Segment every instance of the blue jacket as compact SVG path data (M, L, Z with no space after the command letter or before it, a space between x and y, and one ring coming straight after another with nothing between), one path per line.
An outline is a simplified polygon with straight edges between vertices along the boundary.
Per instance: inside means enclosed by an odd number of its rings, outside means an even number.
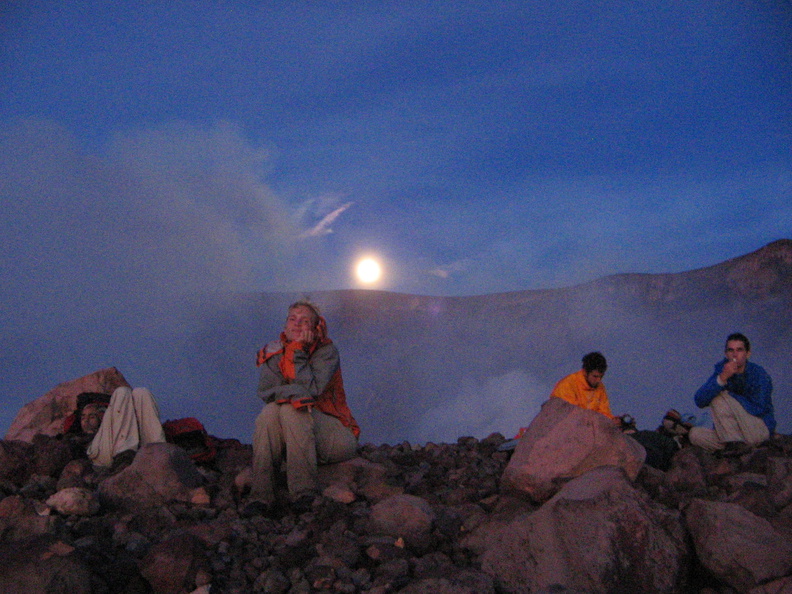
M718 394L725 390L742 405L746 412L763 420L772 435L775 429L776 425L771 397L772 391L772 381L768 373L760 366L748 361L744 372L740 374L734 374L728 380L725 387L720 386L716 380L727 360L725 359L714 365L714 372L704 385L699 388L694 397L695 404L700 408L707 407Z

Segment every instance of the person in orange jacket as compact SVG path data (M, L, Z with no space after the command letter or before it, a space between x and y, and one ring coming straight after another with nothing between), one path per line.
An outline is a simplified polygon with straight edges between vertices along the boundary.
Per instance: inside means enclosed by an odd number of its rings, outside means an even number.
M557 397L579 407L597 412L603 415L617 423L621 423L621 419L613 415L605 386L602 382L603 377L607 369L607 361L601 352L592 352L585 355L582 359L582 369L565 377L558 382L552 392L550 397Z
M285 470L288 493L293 502L299 499L311 498L317 491L317 465L340 462L355 457L360 429L347 405L337 348L327 336L326 322L316 306L306 301L298 301L289 307L285 327L278 340L271 342L258 352L257 361L260 371L257 395L266 403L256 419L253 439L252 500L268 507L275 501L274 481L279 469Z

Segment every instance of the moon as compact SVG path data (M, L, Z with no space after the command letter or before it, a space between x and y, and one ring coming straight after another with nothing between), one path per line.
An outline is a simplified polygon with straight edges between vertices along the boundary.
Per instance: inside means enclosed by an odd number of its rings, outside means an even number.
M356 276L361 283L367 284L371 284L379 280L382 274L382 269L380 264L374 259L370 257L366 257L359 261L356 266Z

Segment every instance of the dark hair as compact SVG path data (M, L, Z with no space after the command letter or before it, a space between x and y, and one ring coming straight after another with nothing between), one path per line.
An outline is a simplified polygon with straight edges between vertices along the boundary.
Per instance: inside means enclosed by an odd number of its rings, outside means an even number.
M582 359L582 367L586 373L590 373L593 371L598 371L604 374L607 369L607 363L605 357L599 352L592 352L585 355Z
M725 343L724 348L727 348L728 342L733 341L741 341L744 346L746 351L750 352L751 348L749 339L741 333L731 333L727 338Z
M111 398L110 394L94 392L82 392L77 397L77 406L74 412L64 420L64 433L79 433L82 431L81 426L81 420L83 409L90 404L100 404L104 406L108 406Z

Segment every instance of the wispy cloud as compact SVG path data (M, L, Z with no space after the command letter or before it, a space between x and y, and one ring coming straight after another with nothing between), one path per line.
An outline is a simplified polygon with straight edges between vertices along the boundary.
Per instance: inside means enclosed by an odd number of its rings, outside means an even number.
M468 257L451 263L439 266L428 271L428 274L438 277L442 279L447 279L456 274L464 271L468 269L472 261Z
M333 233L331 226L340 215L350 207L353 205L353 202L348 202L334 210L325 216L315 225L300 235L301 238L310 237L316 237Z

